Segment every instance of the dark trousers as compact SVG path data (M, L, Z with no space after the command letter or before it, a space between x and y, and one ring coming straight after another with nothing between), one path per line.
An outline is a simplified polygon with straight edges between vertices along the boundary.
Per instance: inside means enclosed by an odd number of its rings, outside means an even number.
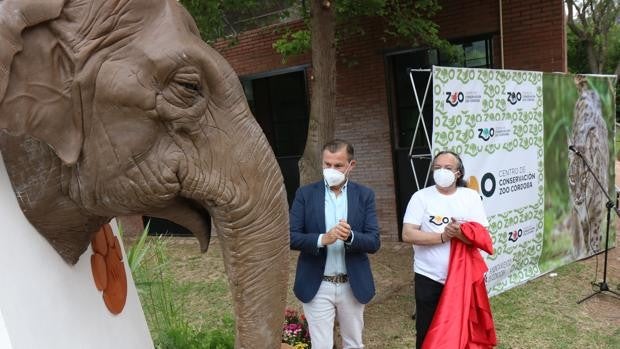
M416 306L416 348L421 349L425 337L430 326L439 301L440 296L443 289L444 285L425 276L415 273L414 276L414 287Z

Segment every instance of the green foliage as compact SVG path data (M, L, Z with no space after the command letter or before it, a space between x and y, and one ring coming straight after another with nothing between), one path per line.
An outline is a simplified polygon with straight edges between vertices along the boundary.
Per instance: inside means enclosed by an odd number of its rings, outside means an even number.
M147 238L150 225L150 219L139 238L127 251L127 262L130 269L133 272L141 266L144 259L147 254L150 250L152 245L150 244L146 244L146 238ZM122 238L122 227L119 222L119 234Z
M334 2L337 22L337 42L349 37L364 34L361 22L365 17L378 16L385 18L387 22L386 34L408 42L413 46L424 45L440 49L443 53L451 56L455 54L449 43L439 37L439 27L431 19L441 8L438 0L420 0L415 2L404 0L343 0ZM310 36L311 28L305 28L300 31L304 34L287 33L273 45L277 52L286 57L303 53L310 49ZM306 8L306 17L309 15Z
M571 30L567 30L567 54L568 68L569 72L574 73L579 73L581 74L590 73L590 69L588 64L588 60L586 50L586 45Z
M305 29L298 31L294 32L288 31L279 39L274 42L272 46L275 50L285 58L293 55L297 55L306 52L310 49L311 45L311 35L309 30Z
M568 70L573 73L596 73L591 70L588 61L587 48L586 41L582 40L573 30L567 29L567 50ZM604 74L615 74L615 71L620 64L620 26L616 23L610 29L608 33L607 48L607 55L604 60L605 64L603 71ZM616 80L616 106L620 105L620 79ZM620 108L616 108L616 122L620 122ZM577 28L582 28L581 24L576 24ZM616 158L620 159L620 153L618 153Z
M345 21L351 18L359 17L361 16L384 15L387 0L337 0L335 8L337 19L341 21Z
M570 72L583 74L590 73L597 73L591 71L588 63L587 48L585 41L581 39L571 30L567 30L567 52L568 68ZM617 65L620 64L620 25L616 25L610 30L609 34L607 57L604 59L606 63L602 73L609 74L614 74Z
M137 286L143 309L157 349L234 349L234 322L230 316L224 317L221 326L209 329L203 326L198 328L190 324L188 317L187 301L191 292L192 284L176 282L174 273L171 269L171 263L168 255L166 239L160 237L147 241L148 229L148 224L140 238L128 251L128 262L132 268L132 273Z
M619 61L611 59L610 55L611 51L616 51L620 44L618 41L618 34L619 26L616 20L620 14L620 3L616 0L590 0L586 1L576 0L563 0L566 4L567 14L567 32L574 34L577 39L577 51L570 47L571 43L570 36L568 43L569 60L571 52L580 56L581 53L585 54L588 59L586 63L589 69L580 71L580 73L613 73L619 65ZM579 48L588 48L582 52L579 52Z
M156 346L157 349L233 349L235 340L233 331L217 329L211 330L194 331L187 326L169 329L159 336L159 340ZM231 318L226 320L228 328L234 328Z
M544 182L545 188L546 202L554 202L554 207L563 207L556 218L563 215L570 208L568 204L569 200L567 183L557 179L565 178L568 164L566 156L567 152L566 148L568 143L567 137L571 132L574 105L577 98L577 92L572 80L560 75L547 75L544 79L545 88L543 97L545 114L544 118L545 142L544 146L545 174ZM557 205L564 202L564 205Z
M264 24L272 24L274 16L287 17L289 12L284 10L294 4L296 0L178 0L193 17L200 32L202 39L209 43L221 38L238 35L242 31Z
M209 42L221 37L225 36L226 30L225 31L226 25L223 14L223 10L221 1L182 0L178 1L188 10L193 17L200 32L201 36L205 41Z
M385 15L389 19L388 24L389 26L388 33L394 36L410 40L413 44L417 45L421 42L425 43L433 47L440 47L446 43L442 40L438 36L439 29L438 25L431 21L430 17L436 13L441 9L438 2L433 0L419 1L413 2L409 1L387 0Z
M616 24L609 32L609 36L608 57L604 72L612 74L620 62L620 25Z

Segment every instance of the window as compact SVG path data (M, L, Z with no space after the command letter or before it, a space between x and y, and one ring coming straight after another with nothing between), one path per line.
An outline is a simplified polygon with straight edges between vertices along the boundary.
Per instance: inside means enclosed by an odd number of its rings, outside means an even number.
M454 43L459 52L458 56L450 61L448 57L443 57L439 54L439 65L460 67L481 68L491 68L492 62L491 39L484 39L473 41L465 41L461 43Z

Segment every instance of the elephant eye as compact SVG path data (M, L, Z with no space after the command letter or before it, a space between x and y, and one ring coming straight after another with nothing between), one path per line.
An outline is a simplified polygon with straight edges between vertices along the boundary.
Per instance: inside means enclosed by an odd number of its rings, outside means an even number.
M201 90L200 81L200 76L195 73L177 73L172 81L184 90L184 92L194 95L196 94L200 94Z
M200 88L198 84L196 83L191 83L181 82L178 84L182 86L186 89L191 90L197 92L199 92Z
M161 91L164 98L170 103L178 107L185 108L192 106L205 98L205 88L200 71L196 67L190 66L179 67L176 71L172 71L170 75L166 78L164 87Z
M203 94L200 74L195 70L186 68L178 71L172 76L167 89L169 92L164 94L169 102L180 107L194 105Z

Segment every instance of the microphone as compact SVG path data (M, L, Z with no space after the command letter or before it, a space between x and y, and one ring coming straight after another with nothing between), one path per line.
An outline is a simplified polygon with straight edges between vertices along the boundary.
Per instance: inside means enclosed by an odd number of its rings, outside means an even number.
M574 145L569 145L569 150L575 153L575 155L576 155L582 158L583 160L583 155L579 150L578 151ZM584 160L585 162L585 159Z

